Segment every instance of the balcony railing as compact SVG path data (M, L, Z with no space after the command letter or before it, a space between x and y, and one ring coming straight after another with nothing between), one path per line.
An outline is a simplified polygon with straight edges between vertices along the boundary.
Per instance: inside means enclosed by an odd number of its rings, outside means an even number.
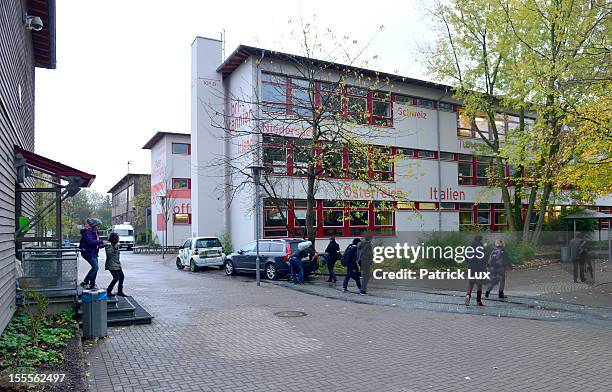
M40 291L53 291L76 290L78 276L77 272L78 260L78 249L75 247L61 248L39 247L30 247L20 250L23 272L23 277L19 278L19 288Z

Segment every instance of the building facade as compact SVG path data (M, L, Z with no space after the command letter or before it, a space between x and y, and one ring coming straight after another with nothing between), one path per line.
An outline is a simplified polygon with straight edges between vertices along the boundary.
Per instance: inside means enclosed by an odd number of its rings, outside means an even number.
M229 233L235 247L240 247L254 238L253 187L240 186L247 181L244 170L254 163L266 167L265 181L273 186L273 197L264 197L260 224L262 236L266 238L301 236L306 214L306 181L303 171L306 165L299 151L304 139L312 138L307 127L296 118L312 110L298 102L306 96L319 102L332 100L338 105L332 119L352 117L350 132L361 137L368 148L354 149L350 143L336 140L324 141L335 145L319 158L316 168L324 179L317 184L314 222L318 239L333 236L347 240L371 232L381 236L393 236L400 232L451 231L483 227L495 232L508 227L499 187L489 186L489 173L493 166L492 158L482 154L480 136L463 113L461 103L453 99L450 86L318 61L313 61L320 71L316 80L304 78L308 71L300 68L295 56L242 45L222 62L222 43L217 40L197 37L192 45L192 132L193 234ZM516 114L500 112L496 124L501 135L519 124ZM477 129L491 137L492 130L484 116L476 116ZM612 199L604 196L595 203L598 209L609 213ZM570 199L559 196L554 202L553 215L564 204L571 204ZM373 155L389 157L381 163L370 159ZM310 64L312 59L301 59L303 64ZM356 106L363 114L352 113Z
M145 233L146 228L150 226L150 221L145 223L145 219L149 219L147 215L146 208L137 208L134 201L137 196L144 194L149 201L150 197L150 191L151 179L149 174L130 174L126 175L108 190L112 198L112 225L128 222L134 227L136 236L140 239ZM137 220L136 218L137 213L139 215Z
M142 148L151 150L151 169L150 182L152 239L157 243L172 246L181 245L191 234L192 221L191 198L191 140L189 134L168 132L157 132Z
M15 309L15 282L16 274L15 231L16 227L15 194L16 171L14 165L15 147L30 151L34 151L34 133L35 67L55 69L55 2L51 0L47 1L36 1L17 0L0 2L0 88L0 216L0 293L0 334L4 329ZM43 29L39 31L28 30L24 23L25 15L40 17L44 25ZM23 197L22 203L25 213L33 213L33 198L31 194Z

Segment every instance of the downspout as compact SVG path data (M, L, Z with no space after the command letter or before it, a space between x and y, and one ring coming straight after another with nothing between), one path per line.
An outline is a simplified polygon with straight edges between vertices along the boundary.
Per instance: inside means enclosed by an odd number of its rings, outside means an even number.
M446 86L444 94L439 97L436 102L436 117L437 139L437 158L438 190L437 194L438 208L438 231L441 232L442 230L442 211L440 203L441 203L441 192L442 188L441 171L441 143L440 110L440 103L441 99L445 97L448 93L448 89Z
M260 59L257 63L255 78L255 85L253 91L255 94L254 98L256 103L255 114L255 135L257 139L256 159L255 165L260 167L262 154L262 136L260 130L260 98L261 94L260 81L260 72L261 74L260 66L263 61L265 54L265 50L262 50ZM255 237L259 240L260 233L259 232L259 223L257 219L258 213L254 210L254 227ZM259 194L255 188L253 197L256 198ZM254 205L259 205L259 203L254 203Z

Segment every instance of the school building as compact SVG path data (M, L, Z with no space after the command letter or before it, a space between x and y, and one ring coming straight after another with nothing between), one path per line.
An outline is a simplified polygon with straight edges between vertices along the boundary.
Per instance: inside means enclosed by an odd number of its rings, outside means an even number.
M300 236L305 220L306 178L299 173L305 164L294 148L309 135L302 123L285 121L293 114L307 110L295 103L313 90L314 100L336 99L338 116L351 116L349 107L360 106L367 115L354 122L353 127L379 153L394 157L385 164L377 164L364 159L362 152L351 151L348 145L339 143L335 152L322 157L325 180L319 183L316 195L316 222L318 239L333 236L347 240L370 231L377 235L392 236L401 231L451 231L478 225L496 231L506 229L507 221L499 189L488 185L488 171L492 164L492 158L475 153L480 137L462 113L461 103L453 99L450 86L295 56L264 49L241 45L226 58L222 60L222 41L198 37L192 43L191 149L192 235L229 233L235 248L254 239L253 187L239 187L245 179L233 167L240 162L245 169L255 163L267 167L265 175L274 185L276 199L284 199L283 213L279 213L276 203L264 197L262 204L261 236L267 238ZM496 121L500 135L519 125L516 114L500 112ZM299 68L300 62L322 70L315 84L303 78L307 70ZM602 211L610 212L612 197L603 197L594 204ZM492 132L485 117L476 117L477 128L486 133ZM562 205L572 203L558 196L550 214L558 214ZM347 78L341 86L334 85L342 73ZM356 172L366 173L368 181L356 176ZM285 120L279 121L278 112L283 113ZM258 151L250 152L249 148L256 145Z

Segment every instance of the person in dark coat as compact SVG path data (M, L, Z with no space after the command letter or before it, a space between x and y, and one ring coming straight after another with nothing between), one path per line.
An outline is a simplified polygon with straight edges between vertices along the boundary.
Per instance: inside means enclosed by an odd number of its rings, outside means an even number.
M84 281L80 284L83 288L90 289L95 289L96 287L95 282L98 270L98 254L99 248L108 242L99 239L98 232L101 229L102 223L98 218L89 218L87 221L88 226L81 230L81 236L79 248L84 259L90 264L91 268L84 279Z
M111 233L109 237L109 244L105 246L106 258L105 269L109 271L113 278L106 291L109 297L115 296L111 292L118 281L118 289L117 296L127 297L123 290L124 275L121 264L120 259L119 237L117 233Z
M361 292L361 286L359 269L358 264L358 245L360 241L360 238L355 238L351 244L347 248L343 257L346 261L346 267L347 271L343 283L343 291L346 292L348 291L348 284L351 279L355 280L357 287Z
M570 255L573 265L573 280L576 284L578 281L578 271L580 275L580 282L586 282L585 276L586 248L586 242L584 238L583 233L577 233L576 237L569 241L569 245L570 251Z
M507 298L504 294L506 275L507 270L513 269L513 264L505 248L504 240L495 240L495 247L489 256L488 269L490 273L491 279L485 295L488 298L491 291L495 285L499 284L498 297L501 299Z
M370 271L371 265L373 261L373 257L372 234L369 233L365 235L364 240L359 243L358 248L358 260L360 269L361 279L361 288L360 292L363 296L367 294L367 288L370 276Z
M331 282L336 283L337 281L336 275L334 271L334 267L336 262L339 258L340 250L340 245L336 242L334 237L331 237L328 245L326 249L325 248L325 253L327 253L327 265L329 273L329 277L327 282Z
M475 251L467 259L467 264L472 276L476 273L482 273L487 271L486 259L483 252L481 257L479 257L481 253ZM470 302L473 288L476 284L477 288L477 306L483 306L482 297L483 281L479 279L469 279L465 301L465 305L468 306ZM484 250L484 246L482 243L482 235L476 235L469 246L475 250L480 247L482 252Z

